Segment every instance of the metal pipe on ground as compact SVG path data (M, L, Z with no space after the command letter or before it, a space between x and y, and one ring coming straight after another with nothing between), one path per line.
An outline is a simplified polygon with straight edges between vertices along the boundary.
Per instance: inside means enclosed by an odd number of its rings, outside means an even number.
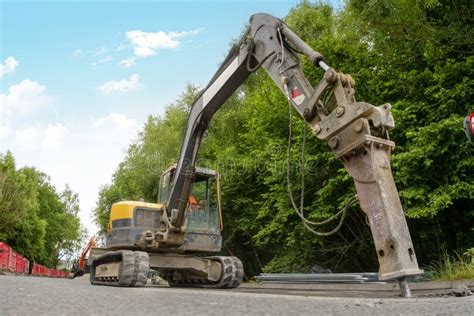
M269 273L265 273L256 277L256 279L262 282L266 283L270 282L277 283L356 283L379 282L378 275L377 273L338 273L316 274L289 274L279 273L275 274Z

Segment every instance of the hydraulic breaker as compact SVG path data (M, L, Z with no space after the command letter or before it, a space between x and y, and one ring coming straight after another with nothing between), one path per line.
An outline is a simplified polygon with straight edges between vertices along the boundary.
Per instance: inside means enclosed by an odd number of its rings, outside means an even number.
M380 265L379 270L379 280L398 279L402 281L400 285L404 296L409 296L409 289L406 285L405 277L424 273L419 268L407 224L398 193L392 174L390 159L390 154L396 144L389 139L388 130L394 127L394 121L391 112L391 104L386 104L376 107L368 103L355 101L354 92L354 80L349 76L337 73L330 68L326 72L324 78L316 88L311 101L315 110L308 112L316 112L318 108L323 109L332 109L324 119L314 119L310 124L316 137L327 140L336 157L342 161L349 174L353 177L361 208L367 215ZM332 96L324 105L320 100L320 96L324 94L328 89L332 89Z

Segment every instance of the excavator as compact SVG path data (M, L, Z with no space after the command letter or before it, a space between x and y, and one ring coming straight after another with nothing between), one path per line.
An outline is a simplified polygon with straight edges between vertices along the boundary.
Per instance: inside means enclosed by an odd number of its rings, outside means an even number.
M95 285L122 286L126 287L143 286L146 282L148 269L159 271L172 287L234 288L240 286L244 274L242 262L236 257L216 255L222 247L222 216L220 196L220 177L217 171L194 166L201 141L213 116L249 75L262 66L307 125L315 137L328 143L334 154L343 164L354 181L359 203L369 222L379 263L379 280L398 280L403 297L410 297L410 289L407 282L409 277L421 274L400 200L391 171L390 155L395 146L388 133L395 126L390 103L377 106L355 100L355 83L351 76L337 72L326 63L322 55L315 51L285 24L282 20L267 14L256 14L251 16L248 29L230 51L220 67L207 86L198 94L190 110L177 164L170 167L161 176L157 204L140 201L123 201L112 204L105 248L92 248L90 282ZM299 55L305 55L313 66L323 68L324 74L317 86L312 87L302 71Z
M71 271L73 275L69 278L75 279L74 278L82 276L87 272L86 268L88 267L86 258L91 248L96 247L96 243L94 238L91 238L81 254L77 262L75 262Z

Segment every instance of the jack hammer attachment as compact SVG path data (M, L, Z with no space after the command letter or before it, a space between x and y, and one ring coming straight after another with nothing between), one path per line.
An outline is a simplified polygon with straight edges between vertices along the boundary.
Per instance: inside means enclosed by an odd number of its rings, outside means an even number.
M391 147L386 140L379 142L375 138L365 142L362 148L353 155L349 155L342 158L345 166L350 175L354 178L355 185L362 210L367 214L379 262L379 280L385 280L402 278L423 273L419 268L405 217L392 175L389 158Z
M329 68L311 97L308 113L314 113L318 108L333 109L327 116L320 116L321 119L308 117L314 134L320 139L328 141L336 157L343 162L347 171L354 179L356 189L361 207L368 218L379 262L379 280L399 279L403 297L410 297L410 292L405 279L409 276L416 275L424 273L419 268L405 217L391 171L390 154L396 143L389 140L388 130L392 129L395 125L391 112L391 104L386 104L376 107L368 103L355 101L354 80L349 76L339 73ZM320 98L331 86L333 90L332 96L326 104L322 103Z

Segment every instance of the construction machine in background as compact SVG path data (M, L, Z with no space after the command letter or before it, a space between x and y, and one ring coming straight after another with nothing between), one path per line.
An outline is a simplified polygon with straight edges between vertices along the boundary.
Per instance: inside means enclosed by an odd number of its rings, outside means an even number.
M380 266L379 280L399 279L403 295L410 296L406 278L423 272L419 268L399 196L391 173L390 156L395 144L390 140L388 131L395 127L390 104L378 106L356 101L354 87L355 83L351 76L337 72L326 64L322 55L312 49L281 20L267 14L255 14L250 19L250 26L238 43L234 45L216 74L195 100L190 111L177 165L168 169L161 177L158 203L123 201L112 205L105 248L92 248L91 284L117 286L140 286L146 284L146 275L149 267L162 273L172 286L219 288L235 288L241 283L243 275L242 263L237 257L217 256L222 247L219 176L216 171L196 167L195 163L201 141L214 114L253 71L263 67L312 131L315 137L328 143L336 157L342 161L349 174L353 177L360 205L368 218ZM303 73L299 61L298 54L304 54L315 67L321 67L325 72L320 82L313 88Z
M96 243L94 238L91 238L86 246L78 259L73 265L70 278L74 279L72 278L83 276L85 273L89 272L88 269L89 266L87 265L88 259L87 257L91 248L96 247Z

